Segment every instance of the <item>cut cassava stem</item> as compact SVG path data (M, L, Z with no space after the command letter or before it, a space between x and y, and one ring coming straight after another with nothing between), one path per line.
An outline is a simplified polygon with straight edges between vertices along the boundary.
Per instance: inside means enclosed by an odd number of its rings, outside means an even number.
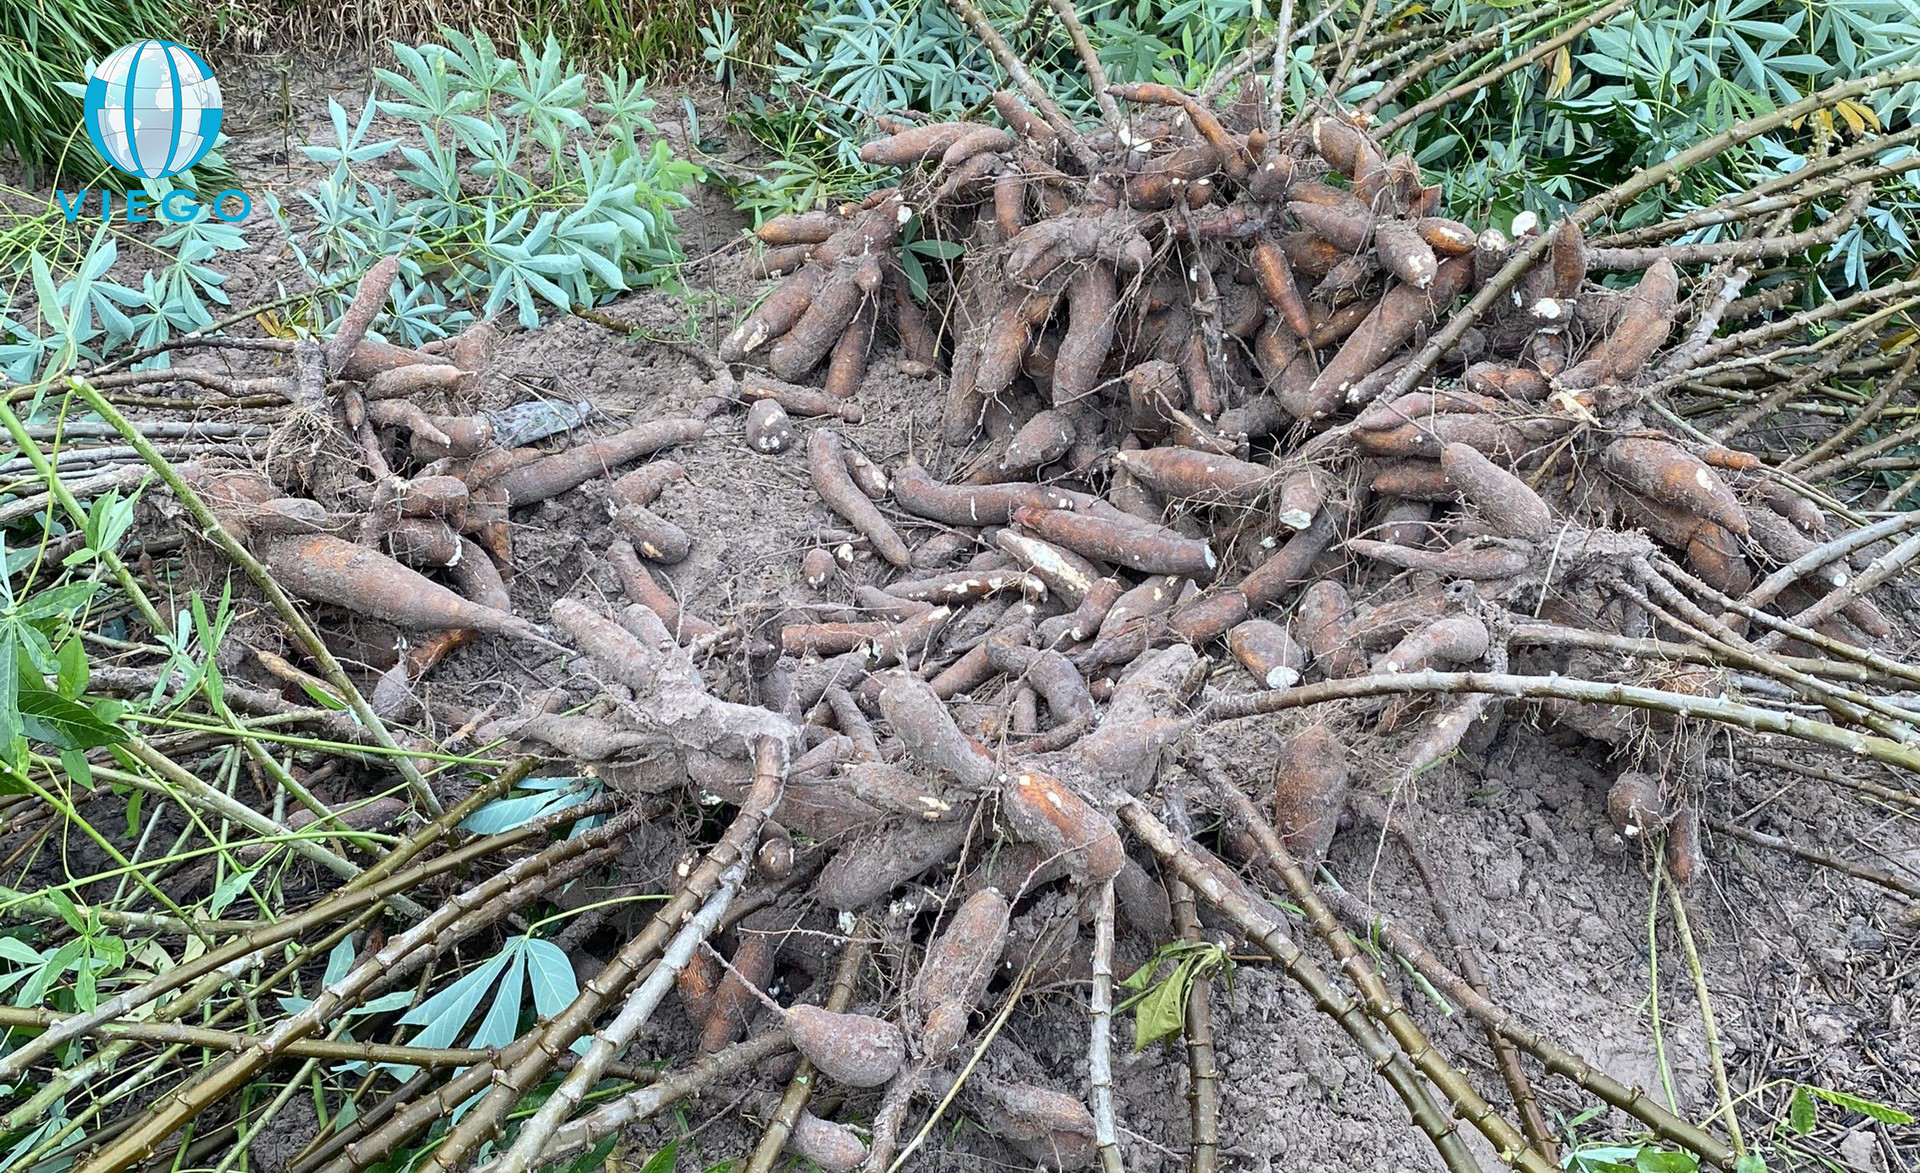
M807 1106L813 1093L816 1073L811 1063L803 1055L784 1093L743 1173L772 1173L787 1143L787 1138L800 1114ZM825 1007L830 1012L844 1012L852 1002L859 973L869 951L871 927L864 918L857 918L850 931L840 959L834 972Z
M1325 681L1278 693L1257 694L1218 701L1201 714L1202 722L1226 720L1355 697L1380 696L1417 692L1479 692L1515 699L1555 699L1586 703L1622 705L1680 716L1712 720L1758 732L1780 733L1920 773L1920 751L1884 737L1868 735L1804 717L1720 698L1609 682L1490 673L1424 671Z
M283 1044L310 1036L335 1014L395 968L399 961L430 941L465 914L513 891L522 879L552 866L568 853L549 851L523 860L497 872L484 881L448 899L423 920L389 940L384 947L361 960L345 976L322 991L311 1005L279 1023L252 1049L229 1057L192 1084L177 1090L164 1108L142 1117L137 1124L91 1154L84 1164L97 1173L113 1173L155 1151L171 1134L250 1079L275 1056ZM584 836L568 842L585 851L595 841ZM24 1048L9 1058L17 1061L30 1049ZM630 828L633 822L621 819L613 825Z
M584 1035L607 1001L616 996L724 883L724 878L750 856L762 826L779 800L784 781L787 747L773 737L762 736L755 741L753 788L729 827L682 887L594 978L585 983L582 993L538 1030L542 1042L518 1062L496 1073L492 1086L437 1146L422 1168L440 1171L460 1170L482 1142L497 1135L506 1112L551 1069L556 1057ZM537 1151L529 1155L541 1162L552 1159Z
M1555 1167L1528 1144L1522 1134L1479 1095L1461 1073L1447 1061L1413 1021L1351 939L1340 929L1302 868L1252 804L1217 765L1202 764L1201 772L1230 813L1253 838L1267 865L1281 876L1287 891L1362 998L1370 1014L1383 1023L1415 1067L1445 1094L1451 1112L1474 1126L1512 1167L1528 1173L1552 1173Z
M297 643L380 746L394 754L393 764L422 808L436 815L443 809L437 795L370 705L294 602L266 568L222 524L173 464L112 404L85 380L73 379L68 386L131 445L162 480L208 538L256 584ZM87 515L50 469L42 470L51 491L77 522ZM10 408L0 405L6 426L23 451L37 455L39 450L26 436ZM116 556L109 552L102 557L125 584L133 582Z
M1484 996L1488 989L1477 950L1456 912L1454 901L1444 879L1418 838L1403 820L1394 818L1387 808L1371 795L1354 798L1351 806L1360 817L1393 835L1402 847L1428 891L1432 907L1453 950L1460 973L1474 990ZM1533 1148L1549 1162L1557 1161L1556 1140L1521 1065L1516 1046L1491 1026L1483 1023L1497 1066L1521 1116L1521 1124Z
M721 875L713 893L688 917L644 980L632 993L612 1020L594 1033L591 1045L531 1118L524 1122L512 1146L489 1165L498 1173L523 1173L540 1165L546 1141L599 1080L613 1059L636 1037L673 984L675 976L717 926L747 872L746 860L738 859Z
M1157 858L1165 871L1189 886L1196 895L1224 914L1257 946L1278 962L1288 977L1300 985L1312 999L1316 1008L1329 1016L1346 1032L1407 1108L1415 1124L1429 1137L1450 1173L1476 1173L1478 1165L1447 1118L1403 1056L1377 1032L1362 1005L1347 997L1291 939L1284 925L1252 897L1225 866L1197 845L1178 839L1138 799L1122 803L1118 815L1140 843Z

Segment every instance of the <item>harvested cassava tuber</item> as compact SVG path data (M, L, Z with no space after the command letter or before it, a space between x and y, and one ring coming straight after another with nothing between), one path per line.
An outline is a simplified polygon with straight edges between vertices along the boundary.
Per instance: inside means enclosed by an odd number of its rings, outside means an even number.
M1341 402L1352 385L1392 357L1411 339L1415 331L1468 289L1472 275L1471 258L1455 257L1440 263L1430 287L1423 289L1404 284L1394 287L1342 345L1339 351L1314 380L1303 411L1294 411L1295 416L1310 419L1325 415Z
M1620 775L1610 788L1607 797L1607 811L1614 828L1624 839L1648 838L1666 825L1668 818L1665 801L1658 780L1643 773L1628 771Z
M893 889L951 858L965 844L967 829L965 819L926 820L919 818L893 825L878 826L851 837L827 863L815 885L815 895L829 908L849 911L859 909L888 894Z
M743 1034L753 1014L759 1008L757 993L763 993L773 976L777 950L772 937L757 933L743 935L731 961L731 965L714 992L698 1044L699 1054L709 1055L730 1044Z
M848 471L844 445L830 429L821 428L814 432L809 443L809 469L814 489L826 504L868 538L874 550L889 562L903 569L911 567L911 554L897 532L856 484Z
M975 1118L985 1122L989 1131L1019 1148L1030 1159L1052 1169L1075 1170L1092 1165L1096 1158L1094 1118L1078 1098L1059 1091L1024 1082L1003 1082L976 1074L963 1085L963 1092Z
M868 1150L858 1134L848 1126L824 1120L810 1112L802 1110L794 1121L786 1142L786 1150L828 1173L851 1173L867 1160Z
M629 462L674 445L696 441L706 434L705 422L695 419L671 419L642 424L623 432L515 466L496 479L491 486L503 492L509 505L517 507L557 496Z
M1630 382L1667 339L1678 297L1679 275L1674 263L1663 258L1648 269L1621 309L1611 332L1594 350L1589 357L1565 373L1563 385L1576 388L1608 383Z
M1006 447L997 467L1002 473L1024 473L1051 463L1067 453L1075 438L1074 428L1066 413L1056 409L1048 409L1038 413L1007 440Z
M1491 639L1485 625L1476 615L1460 614L1441 618L1411 633L1399 642L1384 658L1383 670L1390 673L1419 671L1434 665L1450 666L1473 662L1486 654Z
M954 1052L965 1037L967 1020L997 968L1006 943L1010 910L1005 896L991 887L969 896L929 948L913 992L913 1005L921 1025L920 1053L936 1063Z
M787 451L794 441L794 432L790 418L783 407L774 398L756 400L749 409L744 426L744 434L747 444L756 451L769 454Z
M725 972L718 959L712 952L703 949L696 951L676 977L676 987L689 1023L702 1030L711 1015L714 997Z
M1552 514L1544 501L1524 482L1469 445L1449 442L1441 450L1441 467L1448 482L1459 487L1464 498L1478 509L1481 516L1502 536L1539 541L1545 539L1551 530Z
M1290 687L1300 680L1306 663L1306 655L1285 628L1266 620L1248 619L1234 626L1228 634L1228 646L1235 658L1258 680L1268 688L1281 689Z
M461 560L464 550L461 537L445 522L436 518L402 518L389 526L386 538L388 549L397 560L406 565L417 567L445 568L454 566Z
M754 860L756 873L770 880L783 880L792 874L794 863L794 846L791 833L777 823L769 822L763 831L762 840L755 852Z
M1258 500L1272 484L1275 475L1265 467L1230 457L1183 447L1162 447L1118 452L1113 459L1118 466L1170 499L1201 504L1235 503L1248 505Z
M845 462L850 476L858 489L872 501L879 502L886 500L890 490L890 482L884 470L859 450L850 445L843 445Z
M1065 861L1078 881L1087 885L1103 884L1117 875L1125 859L1125 850L1109 819L1056 777L1031 769L1017 772L1003 788L1001 811L1015 837Z
M794 380L804 377L832 351L857 316L864 294L863 281L877 286L880 270L877 258L867 256L862 258L844 258L830 268L798 320L774 345L768 356L767 366L779 379Z
M1068 327L1055 359L1051 396L1055 405L1075 402L1091 395L1119 324L1116 309L1118 298L1117 279L1111 267L1096 262L1079 269L1069 281L1066 293Z
M1275 500L1274 519L1282 525L1295 530L1307 529L1326 501L1322 475L1310 468L1289 473L1283 478Z
M1014 520L1040 537L1086 557L1125 566L1148 574L1210 575L1217 563L1207 543L1185 537L1174 531L1130 519L1126 521L1079 512L1023 507L1014 510Z
M766 709L722 701L711 696L657 613L643 606L628 607L619 625L574 599L561 599L552 605L552 621L573 640L574 644L597 661L613 680L635 691L624 713L683 748L740 756L760 737L770 737L791 748L797 739L797 730L782 717Z
M1448 478L1442 466L1434 461L1415 459L1382 461L1370 480L1370 488L1380 496L1427 502L1451 502L1459 499L1459 488Z
M685 477L684 468L673 462L658 462L622 476L609 488L607 505L614 528L643 556L655 562L674 563L684 560L691 549L691 538L678 526L647 508L658 496L665 483Z
M607 562L615 569L628 600L654 612L668 631L675 633L681 644L714 639L720 630L711 623L685 613L678 600L659 586L640 561L632 545L624 540L615 540L608 549Z
M1274 827L1291 853L1307 867L1316 866L1324 856L1337 828L1348 785L1348 771L1345 746L1322 724L1314 724L1287 739L1274 758Z
M786 1011L787 1027L795 1048L829 1078L849 1088L871 1088L887 1083L899 1070L906 1058L905 1038L897 1026L883 1019L861 1014L836 1013L811 1005L799 1004Z
M1046 510L1071 508L1085 496L1035 484L951 485L938 482L918 464L909 463L896 470L893 480L893 494L900 507L919 517L952 525L978 526L1005 525L1011 518L1014 510L1023 506Z
M878 761L861 761L849 765L843 773L842 780L851 792L877 809L928 821L951 821L969 808L949 800L942 789L901 767Z
M809 245L825 242L846 225L847 216L838 210L821 210L799 213L789 213L772 217L755 230L755 234L763 243L774 246Z
M1532 560L1528 549L1494 541L1483 544L1477 539L1440 551L1421 550L1377 541L1354 538L1345 543L1346 548L1354 553L1405 569L1426 571L1452 578L1463 578L1483 581L1510 578L1523 573Z
M940 157L969 135L982 128L978 124L967 122L946 122L917 126L863 145L859 152L862 162L885 166L903 166Z
M993 761L984 749L960 730L943 702L928 683L906 673L896 672L886 675L879 693L879 707L913 758L954 776L964 785L975 790L989 786L995 774Z
M1648 437L1624 437L1611 443L1603 453L1604 466L1621 484L1660 503L1671 506L1743 537L1748 533L1747 516L1737 497L1704 461L1670 441Z
M858 424L864 415L858 404L842 400L825 391L772 378L750 370L741 379L738 392L740 398L750 403L771 399L780 405L789 415L805 417L835 416L850 424Z
M1438 260L1433 249L1413 223L1401 220L1384 220L1376 224L1374 230L1374 250L1383 268L1410 287L1425 290L1433 284L1438 268Z
M309 602L327 603L411 629L473 629L546 643L532 623L465 598L376 551L326 534L314 534L280 538L270 542L263 560L276 581L290 593Z
M1012 529L1000 529L995 534L995 544L1038 578L1048 590L1076 607L1085 597L1100 576L1098 568L1076 554Z
M803 557L801 565L802 578L808 587L818 590L832 580L838 569L838 565L832 554L824 548L816 547L808 551Z
M1014 570L981 572L960 571L894 583L885 588L885 594L893 598L932 603L972 601L1009 589L1033 597L1045 597L1046 586L1037 576Z

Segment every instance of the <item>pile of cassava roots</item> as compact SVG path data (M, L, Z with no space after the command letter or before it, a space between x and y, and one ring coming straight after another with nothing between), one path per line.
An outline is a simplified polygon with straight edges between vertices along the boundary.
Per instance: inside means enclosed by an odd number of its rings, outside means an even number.
M382 261L331 342L294 345L278 387L297 409L261 474L191 465L176 487L207 531L275 590L412 633L373 693L369 718L406 719L414 682L453 646L483 634L590 672L596 703L491 714L466 740L599 776L612 788L614 820L501 871L484 899L523 903L622 831L694 798L717 811L651 914L564 1011L541 1018L512 1048L449 1075L302 1169L352 1173L477 1096L436 1143L431 1167L519 1173L584 1152L613 1131L723 1082L746 1088L765 1133L749 1169L770 1169L784 1147L833 1170L910 1168L930 1131L961 1110L1047 1168L1121 1167L1109 1053L1117 980L1147 957L1114 942L1209 942L1268 955L1335 1019L1454 1173L1478 1168L1465 1130L1529 1173L1556 1169L1555 1140L1528 1081L1551 1075L1713 1166L1734 1167L1729 1141L1611 1078L1486 997L1465 936L1429 945L1312 877L1343 825L1420 846L1381 799L1438 763L1479 755L1518 713L1611 746L1613 829L1683 886L1703 869L1698 792L1708 730L1719 722L1910 767L1915 676L1876 647L1895 630L1872 597L1916 552L1905 520L1846 517L1810 482L1733 445L1796 368L1781 297L1740 297L1758 265L1817 246L1865 206L1855 195L1812 231L1749 230L1706 245L1600 238L1604 218L1652 173L1551 223L1461 224L1409 156L1386 154L1365 110L1279 114L1255 75L1199 96L1158 84L1109 85L1087 59L1098 121L1076 125L963 0L955 4L1014 79L977 122L891 122L860 154L898 177L861 203L777 217L757 230L773 285L706 358L712 394L699 414L608 430L579 404L447 416L435 406L486 365L487 326L427 354L366 339L395 273ZM671 448L736 443L750 461L796 449L833 524L793 571L824 605L778 615L700 614L673 590L672 568L700 541L653 509L682 471ZM630 606L563 599L546 615L515 615L506 580L511 511L608 477L612 566ZM1379 940L1486 1030L1501 1080L1484 1089L1432 1041L1351 937L1372 925ZM920 378L942 424L907 462L882 468L834 426L857 418L870 362ZM1086 1068L1053 1072L995 1036L1022 989L1059 981L1090 989ZM355 962L339 997L376 992L452 942L479 901L450 903ZM691 1021L699 1052L620 1098L586 1098L660 1008ZM1204 981L1184 1005L1196 1170L1213 1169L1223 1142ZM1273 761L1223 758L1206 735L1217 723L1259 717L1277 732ZM1740 390L1732 428L1672 407L1704 386ZM559 1088L510 1128L508 1111L564 1066ZM269 1050L324 1027L317 1009L275 1030ZM957 244L910 266L902 250L927 239ZM1305 914L1290 923L1263 887Z

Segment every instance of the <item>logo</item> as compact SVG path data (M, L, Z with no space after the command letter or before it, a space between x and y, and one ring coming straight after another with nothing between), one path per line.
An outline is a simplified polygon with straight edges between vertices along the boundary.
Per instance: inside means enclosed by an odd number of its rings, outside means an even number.
M115 167L135 177L151 179L173 176L193 166L210 150L218 134L223 112L220 90L206 61L187 47L166 40L145 40L122 46L104 59L90 78L85 98L85 124L96 149Z
M191 49L172 41L149 39L123 45L98 65L88 80L84 101L84 125L97 151L113 167L140 180L148 192L155 192L152 181L165 180L187 170L207 156L219 134L223 113L222 95L208 63ZM150 221L149 207L167 222L184 224L198 219L203 211L229 224L246 218L251 212L251 198L239 188L225 189L204 205L196 192L175 188L155 195L129 190L123 200L122 219L132 224ZM67 223L76 222L92 191L55 192ZM113 219L113 192L103 189L98 194L101 218Z

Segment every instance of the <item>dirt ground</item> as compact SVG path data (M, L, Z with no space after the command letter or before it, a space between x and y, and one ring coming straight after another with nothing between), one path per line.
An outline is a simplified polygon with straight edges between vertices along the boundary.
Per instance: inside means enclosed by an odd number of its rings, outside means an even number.
M1537 708L1513 705L1491 750L1407 780L1361 762L1360 780L1416 826L1485 962L1492 997L1613 1075L1698 1120L1717 1110L1692 979L1645 860L1612 834L1602 804L1617 769L1604 747L1553 726ZM1732 1084L1749 1134L1782 1117L1794 1083L1815 1084L1920 1111L1920 920L1894 896L1835 872L1707 832L1707 871L1686 894ZM1215 993L1229 1168L1248 1171L1437 1168L1432 1148L1337 1028L1271 965L1247 961ZM706 441L674 451L689 478L668 488L655 509L694 535L693 556L664 574L691 611L714 620L771 623L823 604L846 605L854 582L886 582L885 566L865 554L822 593L800 583L799 556L824 534L844 528L809 489L803 445L776 457L748 453L735 414L720 416ZM702 368L668 344L624 339L580 318L556 317L535 331L510 333L475 407L504 406L533 392L595 403L605 425L687 413L704 395ZM1746 751L1798 752L1772 739L1715 733L1702 801L1705 813L1920 878L1920 823L1824 782L1743 761ZM685 294L639 293L601 307L606 314L663 338L694 329L710 344L761 285L747 274L738 216L719 192L702 190L679 220L689 265ZM602 557L612 535L599 481L513 516L515 612L540 620L557 598L619 600L619 584ZM423 685L421 728L441 734L483 712L508 713L533 694L558 685L582 700L591 687L559 661L534 659L505 641L483 640L456 651ZM1116 1054L1116 1087L1127 1167L1139 1173L1183 1169L1187 1139L1186 1064L1176 1044ZM356 111L366 75L353 63L302 75L287 125L266 68L228 152L251 188L298 183L301 169L286 145L321 122L329 93ZM885 466L914 456L938 472L962 467L968 455L937 447L939 383L897 374L890 344L882 346L858 399L865 417L841 433ZM1021 1070L1074 1093L1086 1092L1086 984L1066 979L1029 993L989 1054L988 1071ZM1428 897L1398 847L1358 824L1342 831L1326 864L1327 876L1433 940L1443 939ZM759 1101L742 1088L710 1096L631 1138L641 1155L690 1127L679 1167L698 1170L745 1151L757 1137ZM1917 1167L1920 1136L1825 1107L1815 1133L1791 1140L1806 1160L1872 1173ZM1411 1013L1490 1095L1501 1088L1483 1035L1430 991L1388 966ZM1034 1167L963 1117L939 1127L913 1166L933 1171ZM1258 794L1287 718L1253 718L1195 734ZM236 307L298 277L261 222L248 252L222 258ZM1558 1124L1590 1102L1566 1081L1540 1077L1538 1088ZM642 1045L647 1054L671 1054L691 1037L681 1016L665 1014ZM1582 1140L1631 1137L1631 1121L1607 1114L1579 1125ZM663 94L657 119L679 144L678 102ZM1880 767L1802 755L1807 762L1878 777ZM1159 943L1123 940L1123 972ZM850 1098L839 1118L868 1119L869 1094ZM704 122L719 124L716 95L694 94ZM587 954L611 942L616 926L579 944ZM658 851L635 849L636 868L658 866ZM731 665L711 665L716 682L738 683ZM234 84L228 108L244 109L248 87ZM1468 1130L1484 1165L1499 1162ZM1789 1139L1778 1124L1761 1139Z

